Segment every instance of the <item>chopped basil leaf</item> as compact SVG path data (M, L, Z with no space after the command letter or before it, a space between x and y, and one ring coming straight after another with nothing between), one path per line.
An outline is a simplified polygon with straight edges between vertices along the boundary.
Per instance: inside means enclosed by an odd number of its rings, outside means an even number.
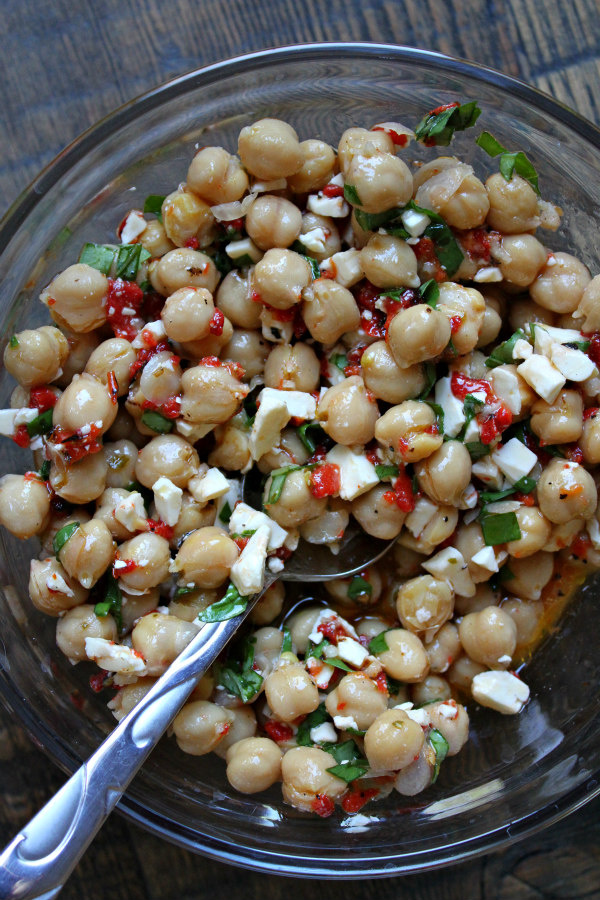
M145 200L143 210L144 213L148 213L156 215L158 219L162 222L162 205L165 199L165 196L157 195L149 195Z
M380 213L367 213L359 209L354 210L355 217L357 222L362 229L366 231L375 231L387 224L397 221L401 221L401 215L404 208L396 208Z
M395 679L386 673L386 677L388 693L393 696L398 694L405 686L405 684Z
M312 279L315 280L319 278L321 274L318 261L313 257L306 254L306 249L307 248L303 247L304 252L298 254L303 256L309 264L311 271Z
M115 274L117 278L121 278L128 281L132 281L136 278L140 265L152 256L140 243L135 244L124 244L119 247L116 256L116 263Z
M84 245L80 254L78 262L89 265L89 266L98 270L107 276L110 272L116 251L116 248L105 245L97 244L88 242Z
M369 642L368 647L369 653L376 655L389 650L389 646L385 638L385 630L377 635Z
M49 477L51 468L51 462L45 459L40 468L39 473L42 480L47 481Z
M176 589L174 596L175 599L185 596L195 591L196 587L181 586Z
M280 498L287 478L290 473L301 468L300 466L294 465L289 466L276 469L271 472L271 484L266 505L270 506L278 502Z
M226 501L221 509L219 513L219 520L225 524L227 524L232 514L232 510L230 505L228 501Z
M498 572L493 574L489 580L490 588L494 591L499 590L502 584L514 578L514 574L510 569L508 564L505 564Z
M78 521L69 523L61 528L55 535L53 539L53 547L55 555L57 558L61 550L76 530L80 527L80 523Z
M263 677L253 669L254 659L254 646L256 639L248 636L242 643L241 650L242 661L233 658L229 658L226 665L217 665L216 670L217 683L221 685L231 694L238 697L245 703L250 702L259 692L263 683Z
M360 198L357 191L355 187L349 184L344 184L344 197L348 202L354 206L358 206L362 205Z
M532 492L536 486L536 480L528 476L524 476L516 482L513 487L515 491L525 494L528 494Z
M373 590L372 584L365 579L360 576L362 575L354 575L347 591L347 596L351 599L355 600L360 596L366 596L371 597Z
M437 380L436 365L427 361L424 366L424 372L426 383L423 389L416 399L421 400L425 400L429 395Z
M480 523L482 530L485 544L489 546L494 546L512 541L519 540L522 536L517 517L514 512L491 514L486 513L483 511L479 518Z
M326 710L324 702L318 708L311 713L300 723L296 736L296 742L298 746L313 746L314 744L310 737L310 732L313 728L326 722L331 722L331 718Z
M254 261L249 254L243 254L243 255L232 260L233 268L243 268L254 265Z
M346 354L333 354L330 360L339 370L343 372L348 365L348 360Z
M213 253L208 254L213 261L220 274L224 276L226 275L236 267L233 262L223 249L216 249Z
M500 156L499 168L502 175L506 181L510 181L514 172L528 182L539 196L538 174L535 168L524 152L520 151L509 151L488 132L483 131L475 141L490 157Z
M480 441L475 441L473 442L466 442L464 445L470 454L472 461L476 461L490 454L490 447Z
M307 654L307 657L311 657L315 659L322 659L325 648L331 644L327 639L323 638L323 640L319 644L312 647Z
M426 304L434 308L436 308L440 293L438 284L434 279L430 279L419 287L419 293Z
M514 494L516 490L516 487L511 487L504 490L493 492L483 491L479 494L479 498L483 504L493 503L504 499Z
M224 596L221 600L214 603L198 614L198 620L209 623L227 620L235 617L242 613L246 610L248 602L248 597L242 596L234 585L230 583Z
M521 339L527 340L525 333L519 328L512 336L493 350L489 357L485 362L486 367L493 368L503 364L511 364L513 361L513 352L516 342Z
M111 614L115 620L119 633L123 628L122 615L122 595L117 580L110 572L107 579L107 587L104 601L97 602L94 608L95 615L99 617L104 617Z
M16 348L19 346L19 342L17 337L15 336L17 335L12 335L9 342L9 346L12 348Z
M364 775L368 770L368 763L365 759L366 765L361 765L357 763L359 762L342 764L329 768L326 771L335 776L349 783Z
M283 639L281 651L283 653L288 652L292 652L292 640L290 631L287 627L283 627Z
M449 105L447 109L442 108L439 112L432 111L427 113L415 129L416 140L424 143L428 146L449 146L455 131L462 131L474 126L481 112L476 100L460 105Z
M132 481L127 485L125 489L130 492L136 491L141 494L147 512L149 512L152 503L154 499L154 496L152 490L142 485L137 481Z
M34 419L26 424L27 431L30 438L40 435L48 434L52 429L53 409L49 409L34 418Z
M160 413L152 410L148 410L143 413L141 419L142 423L152 430L160 434L165 434L170 432L173 428L173 421L167 418Z
M380 481L383 481L389 478L393 478L397 477L399 473L399 468L395 465L375 465L375 471L377 476Z
M573 342L568 342L564 344L564 346L582 351L586 353L589 348L591 341L571 341Z
M369 761L362 756L354 740L349 740L342 743L323 742L320 746L324 750L332 755L336 761L337 765L326 770L348 783L364 775L369 769Z
M442 762L444 761L448 753L449 745L443 735L436 729L432 729L428 736L429 741L435 752L436 758L431 783L433 784L437 780Z
M452 231L443 218L437 213L431 210L417 206L414 201L410 201L404 210L412 210L424 214L431 220L424 232L424 236L429 238L434 242L436 255L440 263L450 277L457 271L463 260L464 256Z
M324 661L327 664L335 668L338 668L344 671L349 672L353 671L347 664L337 657L330 658L326 657Z
M471 394L467 393L464 400L463 405L464 412L467 418L467 425L471 420L484 406L485 402Z
M297 433L302 443L309 453L313 454L318 446L326 439L326 435L319 423L315 422L307 422L297 428ZM311 434L308 433L310 429Z
M445 416L444 411L442 407L438 404L434 402L430 401L425 401L429 407L433 410L436 416L438 429L440 434L444 434Z

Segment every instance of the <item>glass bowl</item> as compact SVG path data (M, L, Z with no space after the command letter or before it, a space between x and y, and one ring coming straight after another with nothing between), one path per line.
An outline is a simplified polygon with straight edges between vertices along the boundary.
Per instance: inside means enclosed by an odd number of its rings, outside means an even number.
M122 216L149 194L165 194L183 180L196 144L218 143L234 151L239 128L267 114L290 121L302 138L317 137L334 142L346 126L392 120L415 124L428 109L455 99L479 101L483 111L479 124L511 149L524 149L536 166L544 194L566 211L560 233L547 235L548 245L572 251L595 272L600 271L600 243L595 240L600 194L598 171L600 132L566 108L528 86L490 70L421 50L370 44L325 44L299 46L249 55L188 74L122 107L65 150L18 200L0 226L0 272L3 342L15 330L47 321L37 294L56 272L76 259L84 241L110 241ZM446 762L437 784L413 801L394 792L387 800L366 807L359 819L336 813L325 821L283 806L279 789L248 797L233 793L225 778L223 762L215 757L182 756L173 742L164 738L120 804L120 810L144 827L191 850L257 870L313 877L369 877L424 870L496 848L532 833L582 805L599 792L600 746L600 656L592 647L598 588L591 582L571 605L557 634L540 649L526 671L533 698L519 717L506 717L473 707L470 742L458 756ZM90 755L114 723L103 698L90 693L86 666L72 667L54 646L54 622L33 609L27 597L28 562L38 549L1 532L1 694L36 739L65 771L71 772ZM457 135L451 151L472 163L480 174L496 168L474 145L474 130ZM23 471L23 458L10 441L2 441L2 472ZM4 371L0 379L3 406L7 405L12 386ZM431 151L411 147L408 156L426 158Z

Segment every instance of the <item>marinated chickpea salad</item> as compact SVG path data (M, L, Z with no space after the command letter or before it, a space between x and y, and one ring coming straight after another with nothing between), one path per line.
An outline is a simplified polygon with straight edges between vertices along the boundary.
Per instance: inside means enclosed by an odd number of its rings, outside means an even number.
M220 147L201 147L190 163L185 182L167 196L152 195L117 226L117 244L86 243L79 258L40 293L53 324L13 334L4 351L4 365L18 383L0 417L1 432L32 452L35 469L0 480L0 522L19 539L39 535L43 552L31 562L29 593L35 608L57 619L56 644L72 663L96 661L92 690L116 689L108 704L118 720L131 710L204 624L239 615L303 540L338 550L352 516L369 536L397 542L385 561L352 578L327 583L327 598L291 610L281 581L273 584L251 612L252 629L204 676L172 726L180 749L195 756L214 752L226 760L228 781L242 794L262 791L281 781L284 800L300 810L328 817L337 803L349 814L394 790L411 797L435 782L445 757L457 754L469 738L468 706L475 702L504 714L518 714L529 699L529 687L515 672L548 623L549 607L600 563L596 476L600 453L600 283L576 257L545 248L537 229L557 230L562 210L541 198L536 170L523 151L505 148L485 130L475 139L491 172L484 183L469 164L434 148L427 163L411 161L410 142L445 149L457 130L473 129L481 112L476 103L451 103L429 112L414 131L395 121L345 130L336 149L317 139L300 140L291 125L268 117L240 130L237 156ZM262 509L241 500L241 477L255 467L263 476Z

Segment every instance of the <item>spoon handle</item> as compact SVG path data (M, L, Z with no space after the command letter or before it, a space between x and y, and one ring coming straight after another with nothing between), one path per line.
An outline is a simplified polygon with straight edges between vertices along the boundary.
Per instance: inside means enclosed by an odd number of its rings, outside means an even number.
M183 705L202 675L214 661L263 593L252 598L244 612L232 619L205 625L140 702L127 714L93 754L0 854L0 897L5 900L50 900L58 895L73 869L151 751ZM275 579L271 576L265 582L265 591Z

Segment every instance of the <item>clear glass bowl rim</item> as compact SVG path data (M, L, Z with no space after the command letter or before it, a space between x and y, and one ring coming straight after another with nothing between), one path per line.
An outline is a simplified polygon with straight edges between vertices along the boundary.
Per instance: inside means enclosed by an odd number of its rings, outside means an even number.
M260 66L264 68L289 61L310 62L335 54L340 58L386 58L406 64L425 63L454 75L466 76L477 82L487 83L512 94L563 123L600 152L600 128L549 95L520 80L486 66L433 51L399 45L370 42L320 42L292 45L245 54L190 71L142 94L122 105L85 131L57 155L16 199L0 221L0 255L49 189L99 141L118 131L134 114L146 112L161 103L209 83L220 74L239 75ZM289 864L284 856L271 853L241 858L235 853L226 851L221 842L205 836L200 841L196 832L184 826L166 825L161 817L125 795L117 807L129 820L183 848L216 860L266 873L315 878L362 878L385 877L431 870L500 849L550 826L600 795L600 771L592 773L585 783L512 823L510 829L496 829L434 851L414 852L407 856L362 858L360 869L340 873L346 858L342 855L317 860L301 855ZM26 701L13 687L6 671L0 668L0 702L17 715L38 746L70 776L83 762L31 714ZM299 871L299 862L307 864L306 871Z

